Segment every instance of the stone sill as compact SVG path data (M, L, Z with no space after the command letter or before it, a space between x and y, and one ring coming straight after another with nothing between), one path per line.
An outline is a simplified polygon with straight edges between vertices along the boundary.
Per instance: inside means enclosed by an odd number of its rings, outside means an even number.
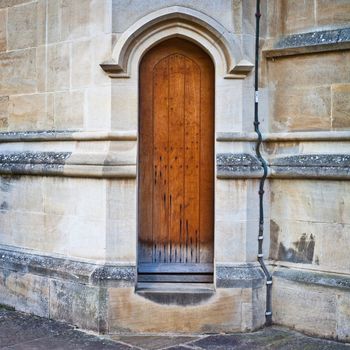
M263 55L267 58L276 58L286 56L317 53L331 51L350 50L350 28L343 28L341 29L330 30L306 33L289 35L281 38L272 49L263 50Z
M333 274L313 271L298 270L298 269L279 268L273 272L273 277L281 278L300 283L310 285L316 285L324 287L338 288L341 289L350 290L350 276L348 275Z
M265 58L272 59L282 57L299 55L306 54L310 54L326 52L337 51L350 50L350 42L345 42L343 43L330 43L315 45L295 47L277 48L275 49L263 50L263 54Z

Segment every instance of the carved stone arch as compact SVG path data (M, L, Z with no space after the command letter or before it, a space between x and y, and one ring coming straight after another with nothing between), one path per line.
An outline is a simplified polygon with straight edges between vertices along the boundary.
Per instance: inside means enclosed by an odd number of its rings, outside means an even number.
M182 37L194 42L208 52L215 64L216 68L224 78L243 78L253 69L253 64L244 58L241 48L240 41L240 37L231 33L215 19L198 11L184 7L178 6L172 6L151 13L145 16L136 22L125 31L121 36L114 47L111 60L107 62L102 63L101 67L108 73L110 77L119 78L130 77L133 73L133 68L137 69L139 61L144 53L149 49L161 41L173 37Z

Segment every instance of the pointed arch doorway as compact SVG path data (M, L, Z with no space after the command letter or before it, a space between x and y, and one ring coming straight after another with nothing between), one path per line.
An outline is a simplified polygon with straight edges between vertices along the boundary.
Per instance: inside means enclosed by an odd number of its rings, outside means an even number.
M186 40L178 38L172 38L158 44L147 52L140 62L139 158L138 217L138 282L169 283L186 282L213 283L214 224L214 68L211 58L198 46Z

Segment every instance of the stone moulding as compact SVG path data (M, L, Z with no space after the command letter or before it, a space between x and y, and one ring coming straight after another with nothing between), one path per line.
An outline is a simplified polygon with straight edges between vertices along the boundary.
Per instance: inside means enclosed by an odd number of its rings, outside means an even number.
M0 174L11 175L30 175L74 177L101 178L136 178L136 164L128 161L127 159L113 160L108 161L94 158L90 159L83 154L75 154L71 161L72 152L27 152L4 152L0 153Z
M1 265L0 269L24 273L28 273L51 278L56 278L69 281L99 286L128 287L135 287L137 278L136 266L132 265L104 263L93 263L80 261L67 258L45 255L33 254L21 249L2 246L0 249L0 261ZM256 262L247 264L227 265L221 264L216 266L216 287L221 288L262 288L265 278Z
M65 258L27 253L25 251L0 248L0 255L1 269L44 276L51 278L57 278L73 282L95 285L108 282L123 286L134 286L136 279L136 267L131 265L96 264Z
M31 142L35 141L39 142L52 141L137 141L137 130L115 131L84 131L47 130L43 131L26 131L0 132L0 142ZM314 131L312 132L292 132L288 133L284 132L276 133L263 133L262 137L264 142L314 141L350 141L350 131ZM257 140L257 134L253 132L216 132L216 141L221 142L235 142L246 141L248 142Z
M267 50L263 50L263 55L267 58L274 58L293 55L306 54L340 50L350 50L350 28L343 28L341 29L330 30L306 33L289 35L281 38L274 46L274 48Z
M177 36L187 38L199 44L212 56L208 46L213 46L217 50L218 54L222 56L226 66L222 68L225 73L225 78L243 79L255 67L244 55L241 49L240 44L241 38L230 32L218 22L211 17L192 9L180 6L170 6L151 13L145 16L136 22L125 31L118 40L114 48L111 60L101 63L101 68L112 78L123 78L131 76L131 57L136 49L146 43L146 47L150 48L166 38Z
M216 265L216 287L221 288L235 288L239 287L246 288L253 288L253 289L262 287L265 281L265 276L260 268L257 264L251 263L249 264L244 264L232 266L220 265Z
M316 271L310 271L297 269L285 268L279 267L273 274L274 277L278 277L292 281L305 284L312 285L317 285L325 287L330 287L342 289L346 290L350 292L350 275L344 275L327 273Z
M350 131L314 131L312 132L293 132L287 133L283 132L279 133L263 133L262 136L263 141L268 142L279 142L302 141L350 141ZM216 140L220 142L239 142L244 141L248 142L253 141L257 141L257 134L254 132L217 132L216 136Z
M111 178L136 179L137 166L132 154L123 156L118 156L96 153L92 154L65 152L4 152L0 153L0 174L9 175L31 175L94 178ZM268 163L268 178L337 179L350 180L350 154L300 154L271 158ZM261 165L255 156L247 153L218 153L216 157L217 169L217 179L233 179L260 178L262 173Z
M303 154L299 155L293 155L282 157L271 158L268 163L268 178L279 178L322 179L350 180L350 154ZM242 154L222 153L217 155L217 177L223 179L252 178L261 178L262 170L257 158L249 154Z
M228 178L259 178L262 176L263 172L261 165L257 158L252 155L248 154L219 153L216 158L217 162L217 177L223 179Z
M45 130L43 131L26 131L0 132L0 142L22 142L29 141L27 142L40 141L137 141L137 130L115 131L80 131L58 130L57 131L51 130Z

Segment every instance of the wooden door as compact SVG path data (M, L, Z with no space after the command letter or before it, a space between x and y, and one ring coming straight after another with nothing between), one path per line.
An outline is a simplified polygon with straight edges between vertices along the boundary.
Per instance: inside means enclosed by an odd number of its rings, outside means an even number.
M138 201L139 221L139 234L138 265L140 275L155 272L172 273L212 273L213 253L214 209L214 68L210 57L199 47L183 39L174 38L163 42L150 50L143 58L140 65L139 191Z

